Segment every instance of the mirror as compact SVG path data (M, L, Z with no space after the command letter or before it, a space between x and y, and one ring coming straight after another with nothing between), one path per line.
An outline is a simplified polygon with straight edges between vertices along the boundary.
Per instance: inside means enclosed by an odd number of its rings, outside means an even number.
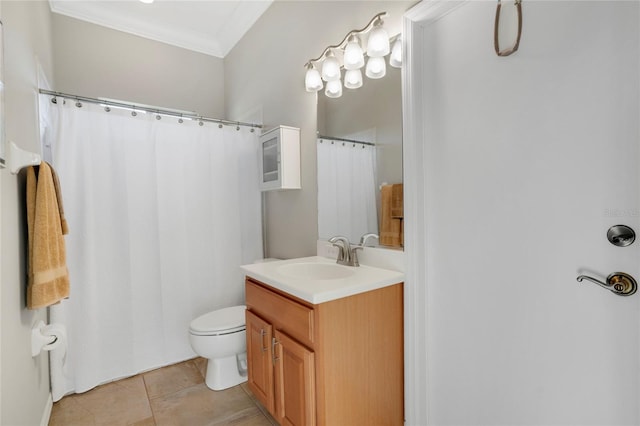
M318 92L318 138L317 142L318 180L318 227L320 239L327 239L336 235L343 235L353 242L359 242L362 235L369 233L378 234L381 239L369 239L366 245L378 245L402 248L403 242L402 145L402 114L401 69L388 66L386 76L379 79L364 78L364 85L357 89L344 89L341 98L328 98L322 92Z

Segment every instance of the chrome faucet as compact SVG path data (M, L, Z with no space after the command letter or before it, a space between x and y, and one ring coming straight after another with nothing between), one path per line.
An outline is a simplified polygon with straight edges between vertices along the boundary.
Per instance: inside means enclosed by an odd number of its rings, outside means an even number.
M365 246L368 239L370 238L374 238L379 240L379 235L374 233L366 233L368 234L364 234L360 239L360 246L364 247Z
M329 241L334 246L339 247L339 253L337 259L337 263L343 265L348 266L352 266L356 267L360 266L357 255L357 250L363 248L360 246L352 247L347 237L340 236L335 236L329 239ZM338 242L342 242L341 246Z

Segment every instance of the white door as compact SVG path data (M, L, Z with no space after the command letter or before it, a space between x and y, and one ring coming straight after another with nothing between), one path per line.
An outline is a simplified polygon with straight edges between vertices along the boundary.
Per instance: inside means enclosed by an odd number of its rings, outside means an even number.
M572 1L532 2L523 1L523 28L519 51L506 58L494 54L493 31L496 3L468 1L456 8L429 1L407 15L410 45L406 76L405 187L407 194L407 424L639 425L640 421L640 293L624 298L587 281L575 281L583 273L603 281L611 272L623 271L640 280L640 240L627 247L615 247L606 238L609 227L624 223L640 233L640 66L640 4L636 1Z

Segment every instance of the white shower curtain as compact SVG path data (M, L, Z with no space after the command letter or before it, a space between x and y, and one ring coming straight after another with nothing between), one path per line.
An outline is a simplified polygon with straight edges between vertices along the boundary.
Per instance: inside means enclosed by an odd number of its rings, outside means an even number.
M71 297L50 309L50 321L66 325L69 345L66 358L52 353L51 368L54 402L68 392L82 392L102 383L193 357L188 338L188 327L192 319L211 310L244 303L243 275L238 267L262 257L260 202L257 168L257 136L245 127L239 129L188 120L180 124L173 118L140 113L134 118L129 111L112 109L110 113L100 106L86 103L79 109L72 101L59 102L49 112L52 161L59 174L70 233L66 239L68 264L71 280Z
M318 203L318 225L320 238L327 238L337 235L345 236L352 242L357 242L364 233L378 233L378 224L376 203L375 156L375 146L366 145L323 139L317 139Z

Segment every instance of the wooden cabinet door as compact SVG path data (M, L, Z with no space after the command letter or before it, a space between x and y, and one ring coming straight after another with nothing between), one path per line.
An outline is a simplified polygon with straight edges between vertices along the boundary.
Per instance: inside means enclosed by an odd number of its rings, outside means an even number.
M248 384L249 388L260 402L267 408L270 413L274 414L274 383L272 349L271 345L272 339L272 327L269 323L247 310L246 313L246 323L248 378Z
M275 390L276 420L283 426L314 426L316 422L315 368L315 360L314 353L280 331L276 330L274 347L275 355Z

